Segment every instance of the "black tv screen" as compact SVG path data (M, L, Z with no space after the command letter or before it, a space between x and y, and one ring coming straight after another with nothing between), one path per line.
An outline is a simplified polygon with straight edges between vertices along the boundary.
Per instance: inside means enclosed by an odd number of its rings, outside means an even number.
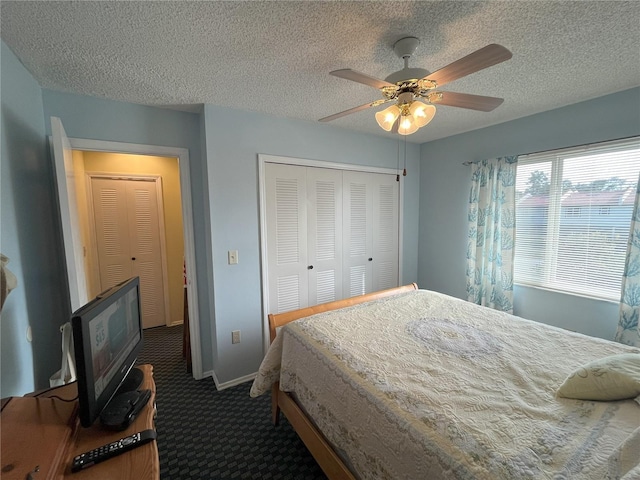
M72 317L72 323L78 382L79 417L83 427L90 427L113 397L135 363L143 342L140 302L139 278L135 277L121 283L102 293L89 303L75 312Z

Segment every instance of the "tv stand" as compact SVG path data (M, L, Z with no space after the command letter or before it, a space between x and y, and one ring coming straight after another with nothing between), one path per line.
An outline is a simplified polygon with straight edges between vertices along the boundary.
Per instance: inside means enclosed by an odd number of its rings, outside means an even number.
M71 463L75 456L143 430L153 429L156 414L155 403L155 385L152 365L139 366L143 374L143 381L139 388L150 390L150 398L129 427L121 431L112 431L104 429L97 420L90 428L81 428L78 416L77 400L67 401L77 398L77 387L75 383L4 401L0 419L2 423L1 438L1 464L2 480L23 480L39 465L39 472L32 478L83 480L87 479L98 480L159 480L159 459L157 445L154 441L77 473L71 473Z

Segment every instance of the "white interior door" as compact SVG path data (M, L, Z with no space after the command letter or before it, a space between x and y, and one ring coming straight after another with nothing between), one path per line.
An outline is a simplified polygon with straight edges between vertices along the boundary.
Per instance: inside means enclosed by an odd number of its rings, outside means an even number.
M156 181L150 181L91 177L91 189L100 275L101 289L105 290L126 279L135 276L140 276L141 299L144 328L166 325L161 241L160 214Z
M266 223L267 261L269 291L269 312L279 313L307 306L309 298L308 278L307 223L307 188L305 167L274 164L265 165Z
M343 219L344 233L343 250L344 297L351 297L372 292L373 283L372 279L373 271L373 232L372 228L373 214L373 189L370 183L370 173L346 171L343 174Z
M342 273L342 172L337 170L308 167L306 171L307 177L307 205L309 305L313 305L343 299Z
M86 278L84 268L84 248L80 236L79 216L77 209L75 178L71 146L60 119L56 117L51 117L51 125L54 167L59 204L70 296L71 308L73 312L88 302L88 298Z

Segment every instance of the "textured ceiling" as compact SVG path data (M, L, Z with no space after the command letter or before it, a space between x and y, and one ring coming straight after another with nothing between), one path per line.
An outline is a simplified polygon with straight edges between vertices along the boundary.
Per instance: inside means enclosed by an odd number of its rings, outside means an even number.
M422 40L409 66L425 68L432 72L488 44L497 42L512 51L514 58L446 85L441 90L504 97L504 104L488 114L441 105L433 121L407 139L419 143L515 119L640 85L640 1L612 1L398 2L286 1L234 2L146 1L64 2L32 1L10 2L0 2L1 37L44 88L150 105L169 105L180 108L206 103L314 122L320 118L382 97L376 89L328 75L331 70L349 68L380 78L402 68L402 61L393 54L392 45L401 37L411 35ZM373 108L327 123L325 128L343 128L390 136L376 125Z

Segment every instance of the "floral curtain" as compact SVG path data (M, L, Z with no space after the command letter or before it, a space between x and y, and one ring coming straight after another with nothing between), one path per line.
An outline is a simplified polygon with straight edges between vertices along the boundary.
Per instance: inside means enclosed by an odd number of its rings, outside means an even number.
M620 315L618 327L615 338L616 341L629 345L640 346L640 328L639 324L640 308L640 178L639 178L637 187L629 237L626 259L625 268L622 279L622 287L620 307Z
M469 198L467 264L467 299L472 302L502 311L513 312L513 261L515 237L515 188L517 155L486 160L472 164L472 184Z

